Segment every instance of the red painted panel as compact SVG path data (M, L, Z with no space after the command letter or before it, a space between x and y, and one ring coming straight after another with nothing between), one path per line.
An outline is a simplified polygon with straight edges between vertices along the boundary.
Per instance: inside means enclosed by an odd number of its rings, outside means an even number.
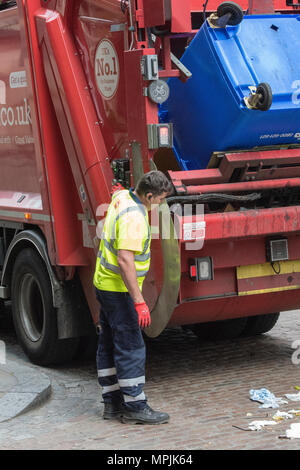
M211 241L206 239L203 248L200 250L185 250L185 244L182 244L182 259L181 264L182 272L188 272L188 261L197 257L204 257L211 256L213 259L214 268L217 269L240 266L245 266L253 264L261 264L266 263L266 239L269 237L259 236L255 238L249 238L229 240ZM288 238L288 244L289 260L300 260L300 236L297 234L286 237Z
M205 2L205 0L201 1L197 0L189 0L190 2L190 6L192 11L203 11L203 5ZM206 11L215 11L217 8L222 2L222 0L209 0L208 2ZM242 8L247 9L248 5L248 0L236 0L235 3L239 4Z
M186 189L187 194L195 194L221 192L234 192L251 191L273 189L296 187L300 187L300 178L288 178L284 179L270 180L259 181L255 181L236 183L216 184L193 186L188 186Z
M229 294L237 294L236 273L235 268L223 268L225 269L214 270L214 281L200 281L198 282L190 280L188 273L182 273L180 291L181 302L187 299L191 299L199 297L213 297L217 296L222 297ZM199 258L203 255L199 253Z
M41 189L38 180L38 172L35 152L39 150L39 143L34 135L33 122L36 118L33 102L33 94L30 70L28 66L28 52L26 48L26 40L20 26L17 8L0 11L0 61L1 65L0 76L0 163L1 167L0 176L0 190L40 193Z
M86 264L82 236L83 230L82 221L78 220L77 214L82 212L77 191L75 186L60 129L55 114L52 101L50 97L38 42L34 14L39 4L38 0L28 0L26 6L28 14L28 24L31 40L31 58L35 73L35 89L38 94L38 104L40 111L38 125L45 158L40 150L37 158L45 167L47 188L43 193L44 198L49 195L51 210L54 220L54 231L51 230L51 236L55 236L55 247L47 236L48 249L53 263L64 265L79 265ZM51 67L47 78L51 81L53 73Z
M172 0L172 27L171 31L175 33L178 32L191 32L191 20L189 4L188 2L180 0Z
M170 322L170 326L222 320L247 316L260 315L270 313L282 312L290 310L295 310L300 308L300 289L285 291L266 294L262 294L247 296L237 296L219 299L213 299L184 302L176 307Z
M165 24L165 15L164 0L153 0L149 1L149 0L144 1L144 6L143 4L144 12L144 21L145 27L149 27L163 25Z
M296 286L300 285L300 274L289 274L269 276L244 280L237 280L236 267L241 266L259 264L263 264L267 262L266 255L266 241L269 237L260 237L253 239L237 239L225 241L205 242L203 249L196 251L186 251L184 242L182 245L182 278L180 292L180 299L183 303L188 300L202 298L200 303L204 302L206 297L211 297L213 303L215 297L221 297L226 298L229 303L228 296L237 295L239 291L243 291L265 289L285 286ZM193 281L189 278L189 261L196 258L209 256L213 259L214 273L214 280L197 282ZM288 242L289 260L300 260L299 234L288 237ZM191 305L189 302L185 308Z
M206 227L206 240L219 240L259 236L263 236L281 233L285 234L299 232L300 230L300 207L294 206L295 207L278 208L225 213L213 214L209 214L205 215Z
M78 8L78 14L74 17L72 26L75 38L75 42L85 76L97 115L97 120L100 125L101 132L106 145L107 152L110 159L115 158L125 157L125 152L128 147L127 140L126 109L125 92L124 49L128 48L126 29L127 18L122 12L120 6L116 0L103 2L90 2L90 0L82 0ZM105 83L111 80L113 85L111 96L105 92ZM107 45L110 46L107 52ZM110 75L111 71L115 75Z
M274 1L272 0L249 0L249 13L252 14L256 15L263 14L273 14L274 12Z

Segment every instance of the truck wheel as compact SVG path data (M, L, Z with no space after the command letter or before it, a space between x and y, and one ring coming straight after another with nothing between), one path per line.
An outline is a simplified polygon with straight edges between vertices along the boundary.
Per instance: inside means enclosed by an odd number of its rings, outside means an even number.
M231 14L231 16L228 20L227 24L232 26L236 26L242 22L244 16L242 8L237 4L233 2L229 1L228 2L224 2L220 4L217 10L217 16L220 18L228 14Z
M242 334L244 336L251 336L263 334L271 330L275 325L279 318L280 313L273 313L275 314L270 314L248 317L246 326Z
M237 319L233 319L221 321L204 323L190 325L190 329L201 339L206 340L216 340L233 339L241 335L247 323L248 318L239 318Z
M12 287L11 291L13 320L18 339L24 351L33 363L44 366L52 364L57 364L71 360L76 351L78 339L74 338L61 340L58 339L57 322L57 312L53 305L52 292L49 276L44 262L35 250L27 248L19 253L14 264L12 278Z

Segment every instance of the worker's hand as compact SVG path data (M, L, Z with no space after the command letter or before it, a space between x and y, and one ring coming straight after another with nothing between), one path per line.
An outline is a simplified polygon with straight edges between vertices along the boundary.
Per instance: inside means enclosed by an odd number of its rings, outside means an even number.
M135 308L138 315L139 322L139 326L143 328L151 325L151 318L149 309L146 303L144 302L142 303L135 303Z

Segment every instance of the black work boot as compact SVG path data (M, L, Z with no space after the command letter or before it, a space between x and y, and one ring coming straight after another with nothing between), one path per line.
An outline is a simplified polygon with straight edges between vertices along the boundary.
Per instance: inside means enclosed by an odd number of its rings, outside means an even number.
M122 423L131 424L161 424L169 422L169 415L166 413L155 411L149 407L151 406L146 405L145 409L137 410L131 410L124 407L123 412L121 415L121 419Z
M104 403L104 407L103 418L107 420L119 418L122 414L123 411L122 404L121 402L110 402L112 403L106 402L108 403Z

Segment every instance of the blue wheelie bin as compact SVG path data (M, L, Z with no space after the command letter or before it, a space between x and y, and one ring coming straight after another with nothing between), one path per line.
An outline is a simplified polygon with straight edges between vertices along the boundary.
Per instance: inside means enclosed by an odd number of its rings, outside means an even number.
M168 82L170 89L170 97L160 108L160 118L162 122L172 122L174 127L174 151L181 170L206 169L213 153L219 151L251 149L258 147L277 146L288 144L300 144L300 15L265 15L263 16L245 16L242 22L236 26L214 27L207 21L203 24L180 60L192 72L192 76L186 83L172 77ZM256 106L251 106L253 95L261 97Z

